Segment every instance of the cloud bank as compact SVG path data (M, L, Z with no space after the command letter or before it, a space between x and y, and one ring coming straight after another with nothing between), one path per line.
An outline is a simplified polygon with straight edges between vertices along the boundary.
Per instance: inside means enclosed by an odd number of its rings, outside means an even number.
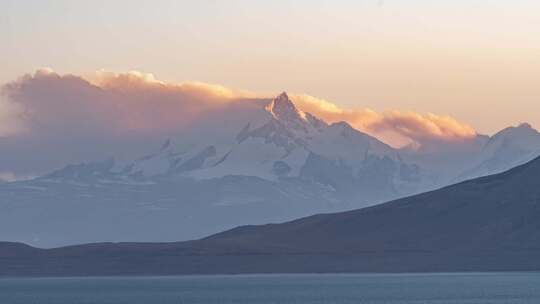
M221 130L223 125L235 126L234 121L241 122L247 112L258 111L271 96L258 96L252 92L230 89L222 86L196 82L178 84L159 81L152 75L138 72L116 73L101 71L89 80L75 75L60 75L49 69L42 69L32 74L28 74L2 87L0 103L0 171L4 179L15 179L19 176L37 174L71 163L101 159L113 156L129 158L139 156L158 146L164 138L187 133L202 122L212 134L225 131ZM413 142L419 144L434 141L453 141L473 137L476 133L473 128L450 117L394 110L382 112L365 109L343 109L330 102L306 95L293 95L293 99L300 109L320 117L329 122L346 121L357 128L397 146ZM200 133L191 131L191 135Z
M138 130L160 130L181 128L197 120L203 113L218 110L233 101L247 95L221 86L199 83L169 84L158 81L150 74L131 72L120 74L98 72L92 82L73 75L61 76L49 70L43 69L4 86L3 95L6 100L3 104L11 107L2 112L10 116L11 120L2 121L0 134L5 136L25 128L31 132L52 131L59 132L68 131L65 127L69 125L69 132L103 131L112 132L122 132Z
M6 98L2 95L0 95L0 136L8 136L17 134L25 130L23 122L22 124L23 119L22 116L24 112L21 106L13 103Z

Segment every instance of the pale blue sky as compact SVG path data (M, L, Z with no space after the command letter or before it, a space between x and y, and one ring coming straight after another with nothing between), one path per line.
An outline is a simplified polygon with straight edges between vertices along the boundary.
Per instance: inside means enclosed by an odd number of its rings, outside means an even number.
M121 72L135 70L153 73L160 79L175 82L195 80L271 94L283 90L323 97L343 106L382 109L391 108L448 114L470 123L481 131L491 132L503 126L527 120L540 127L539 111L540 47L540 0L462 0L444 1L410 0L319 1L309 0L287 1L216 1L59 1L1 0L0 5L0 84L41 67L50 67L61 73L88 74L99 69Z

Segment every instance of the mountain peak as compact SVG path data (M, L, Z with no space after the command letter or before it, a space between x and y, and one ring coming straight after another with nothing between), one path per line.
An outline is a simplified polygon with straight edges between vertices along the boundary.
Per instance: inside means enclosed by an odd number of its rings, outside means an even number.
M515 128L520 129L530 129L528 130L534 129L531 124L527 123L528 122L525 122L521 123Z
M299 111L291 100L286 92L282 92L280 95L273 99L273 101L268 105L267 110L277 119L281 121L290 121L305 120L305 116L303 112Z
M290 100L286 91L283 91L281 94L276 97L276 100L285 100L290 102Z
M531 126L531 124L527 123L522 123L517 126L512 126L504 129L500 131L491 138L506 137L511 137L533 135L537 135L538 131Z
M340 128L346 130L354 129L348 122L342 121L337 121L339 122L335 122L330 125L332 127Z
M484 148L485 149L494 149L494 151L500 150L496 153L502 153L500 149L505 149L512 152L507 152L515 155L516 149L519 151L538 151L538 147L540 147L540 133L528 123L522 123L517 126L508 127L500 131L491 137Z

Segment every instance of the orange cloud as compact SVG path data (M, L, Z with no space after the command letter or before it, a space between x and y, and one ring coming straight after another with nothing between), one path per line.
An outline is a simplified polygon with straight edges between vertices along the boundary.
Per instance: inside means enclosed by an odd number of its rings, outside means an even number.
M89 79L90 82L104 89L117 89L122 91L155 89L180 93L203 99L211 99L214 101L225 101L243 98L254 98L258 95L248 91L228 88L217 84L211 84L194 81L176 84L177 83L169 83L156 79L154 75L150 73L145 73L137 71L132 71L125 73L116 73L100 70L95 73L95 76Z
M27 75L14 82L7 84L4 88L6 100L0 103L0 134L11 134L20 130L23 125L29 129L58 128L67 125L74 125L83 128L106 127L111 131L140 130L170 130L184 127L196 121L209 112L215 112L240 99L254 96L254 94L244 91L231 89L218 85L195 82L176 84L159 81L153 75L134 71L126 73L115 73L99 71L90 81L75 75L59 75L49 68L37 70L33 75ZM23 112L24 116L18 115L14 112Z
M359 109L351 110L343 109L328 101L307 95L295 95L291 97L301 110L303 110L330 122L346 121L356 128L377 137L394 146L401 146L412 143L421 144L430 141L452 141L463 140L474 138L477 134L474 128L467 124L460 122L453 118L448 116L442 116L430 113L422 114L410 111L391 110L380 112L369 109Z

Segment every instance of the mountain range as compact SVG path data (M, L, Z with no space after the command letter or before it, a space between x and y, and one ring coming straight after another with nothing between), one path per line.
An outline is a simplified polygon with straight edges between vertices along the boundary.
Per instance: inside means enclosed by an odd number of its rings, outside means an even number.
M19 243L0 243L0 275L137 275L241 273L416 272L475 271L540 271L540 186L540 157L530 162L505 172L463 182L437 190L357 210L332 214L320 214L280 224L252 225L242 226L195 241L168 243L99 243L48 249L40 249Z
M273 99L259 101L243 113L241 121L222 121L207 129L216 130L196 138L176 137L168 139L154 151L128 162L119 162L112 158L104 161L74 164L33 179L0 184L0 239L47 247L102 241L169 241L195 239L240 225L282 222L309 215L355 209L434 189L465 180L504 171L528 161L540 154L540 134L528 124L507 128L492 136L478 135L473 138L446 143L436 143L432 147L394 148L344 122L330 124L297 108L285 92Z

